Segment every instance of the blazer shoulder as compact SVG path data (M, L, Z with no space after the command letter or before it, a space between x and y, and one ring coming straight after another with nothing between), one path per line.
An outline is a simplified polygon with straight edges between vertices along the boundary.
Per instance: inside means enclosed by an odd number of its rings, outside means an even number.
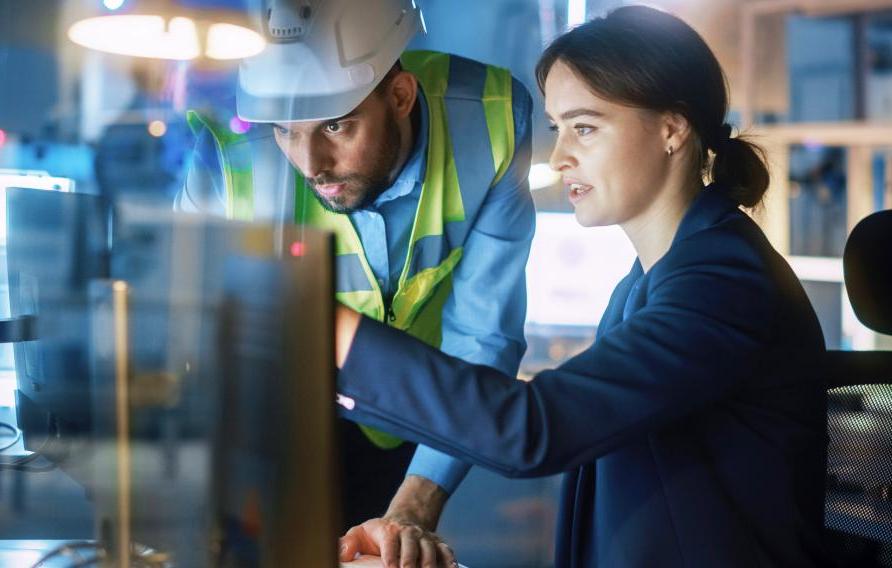
M756 223L741 211L724 217L720 220L673 243L669 250L653 268L663 272L698 264L706 266L713 265L744 271L752 271L768 273L770 265L781 257L774 249Z
M674 243L668 252L651 268L648 286L648 294L658 293L663 297L674 297L680 293L682 302L697 301L685 297L691 294L702 296L703 302L710 298L713 305L732 311L747 309L767 317L778 305L782 292L791 286L795 277L784 260L771 246L758 227L750 218L741 212L739 216L731 215Z

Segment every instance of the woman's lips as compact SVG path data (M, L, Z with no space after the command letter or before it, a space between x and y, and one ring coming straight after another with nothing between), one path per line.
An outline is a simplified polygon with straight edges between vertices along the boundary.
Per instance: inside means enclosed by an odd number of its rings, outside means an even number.
M569 191L568 198L571 204L575 205L585 198L592 190L592 186L574 182L567 184Z

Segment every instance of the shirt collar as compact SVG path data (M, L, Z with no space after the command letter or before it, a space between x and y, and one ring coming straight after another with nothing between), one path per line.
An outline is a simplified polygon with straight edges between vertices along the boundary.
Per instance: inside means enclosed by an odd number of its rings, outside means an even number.
M422 182L425 170L428 132L428 114L426 100L421 90L419 88L417 104L420 108L419 131L411 154L393 184L378 196L372 206L377 207L387 202L409 194L416 186Z

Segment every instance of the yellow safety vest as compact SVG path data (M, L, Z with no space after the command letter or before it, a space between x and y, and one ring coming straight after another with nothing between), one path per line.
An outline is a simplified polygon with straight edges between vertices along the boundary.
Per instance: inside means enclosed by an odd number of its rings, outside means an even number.
M512 106L512 78L507 70L457 56L428 51L405 52L401 59L402 67L416 76L426 99L429 121L425 174L405 262L391 305L386 307L382 292L367 260L359 237L348 215L330 212L322 206L296 171L294 222L329 230L335 234L336 299L362 314L405 331L432 346L440 347L442 335L442 308L451 290L453 270L461 259L464 242L489 189L504 175L514 154L514 130ZM254 177L251 137L234 133L224 125L190 110L187 119L196 135L203 129L208 129L216 143L224 173L227 218L252 220L254 212ZM396 448L402 440L361 425L368 438L381 448Z

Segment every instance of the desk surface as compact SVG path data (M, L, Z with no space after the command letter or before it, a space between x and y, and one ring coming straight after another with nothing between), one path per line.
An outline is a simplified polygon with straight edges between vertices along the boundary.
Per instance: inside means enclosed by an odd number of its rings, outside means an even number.
M363 556L358 559L351 562L341 563L341 568L382 568L383 565L379 557L367 556ZM461 565L460 564L458 568L467 568Z
M379 557L365 556L360 557L360 558L350 562L340 564L341 568L380 568L384 566Z
M0 540L0 567L25 567L34 565L48 552L69 541L57 540ZM88 558L92 554L87 549L82 552L76 550L67 555L60 555L48 561L43 565L47 568L68 567L74 562ZM383 565L378 557L364 556L351 562L341 563L341 568L382 568Z

